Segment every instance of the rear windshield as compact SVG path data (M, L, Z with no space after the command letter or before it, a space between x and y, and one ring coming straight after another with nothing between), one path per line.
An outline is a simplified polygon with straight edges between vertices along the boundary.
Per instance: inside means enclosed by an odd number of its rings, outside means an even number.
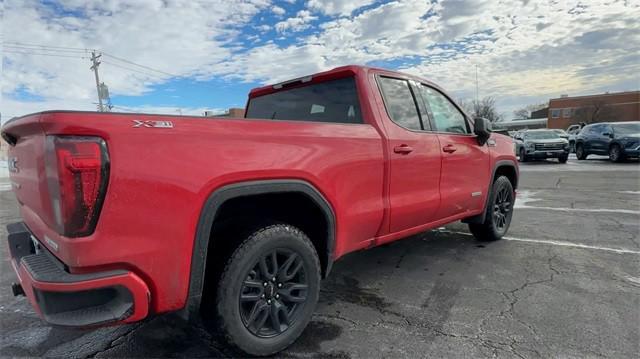
M340 123L363 123L360 110L354 77L332 80L277 92L250 99L247 109L246 118L323 122Z

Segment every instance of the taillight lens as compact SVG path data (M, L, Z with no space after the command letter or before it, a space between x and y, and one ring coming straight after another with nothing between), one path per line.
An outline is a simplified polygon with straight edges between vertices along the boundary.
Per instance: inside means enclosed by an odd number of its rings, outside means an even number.
M109 159L105 141L98 137L70 136L47 136L45 164L47 181L54 220L58 233L71 237L87 236L93 233L100 211L106 190L109 174Z

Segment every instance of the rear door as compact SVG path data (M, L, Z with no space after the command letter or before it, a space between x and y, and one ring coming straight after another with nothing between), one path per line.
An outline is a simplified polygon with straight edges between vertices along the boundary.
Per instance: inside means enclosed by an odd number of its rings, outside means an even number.
M425 85L420 85L421 94L427 106L428 116L431 122L431 126L437 134L442 155L442 165L440 181L441 204L437 216L440 220L469 211L479 210L484 206L484 202L490 183L490 159L488 145L479 145L475 136L472 132L470 124L463 112L444 94L435 88Z
M440 176L441 162L440 145L437 135L429 131L429 122L421 117L419 106L424 107L419 95L412 88L410 81L404 79L382 76L378 76L377 81L382 93L387 117L384 122L387 135L387 146L389 154L390 168L389 184L390 228L391 233L413 228L436 220L437 212L440 202Z

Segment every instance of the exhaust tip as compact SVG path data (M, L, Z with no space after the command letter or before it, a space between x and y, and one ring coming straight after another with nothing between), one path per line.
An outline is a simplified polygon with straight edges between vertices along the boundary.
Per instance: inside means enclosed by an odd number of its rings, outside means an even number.
M12 292L14 296L25 296L25 293L20 283L12 283L11 286Z

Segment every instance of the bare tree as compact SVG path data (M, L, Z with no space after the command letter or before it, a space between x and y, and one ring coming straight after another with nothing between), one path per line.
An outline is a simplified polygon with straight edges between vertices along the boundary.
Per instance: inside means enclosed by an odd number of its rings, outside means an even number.
M547 103L540 103L538 104L531 104L519 109L514 111L513 113L514 113L515 118L522 119L528 119L531 117L531 113L539 110L543 109L548 106Z
M491 122L498 122L504 119L498 112L496 108L495 102L495 98L489 96L483 98L479 100L459 100L458 103L467 113L473 117L482 117L487 119Z
M572 117L578 122L591 123L601 122L606 121L615 120L618 114L615 108L601 100L594 100L589 103L585 105L575 109Z

